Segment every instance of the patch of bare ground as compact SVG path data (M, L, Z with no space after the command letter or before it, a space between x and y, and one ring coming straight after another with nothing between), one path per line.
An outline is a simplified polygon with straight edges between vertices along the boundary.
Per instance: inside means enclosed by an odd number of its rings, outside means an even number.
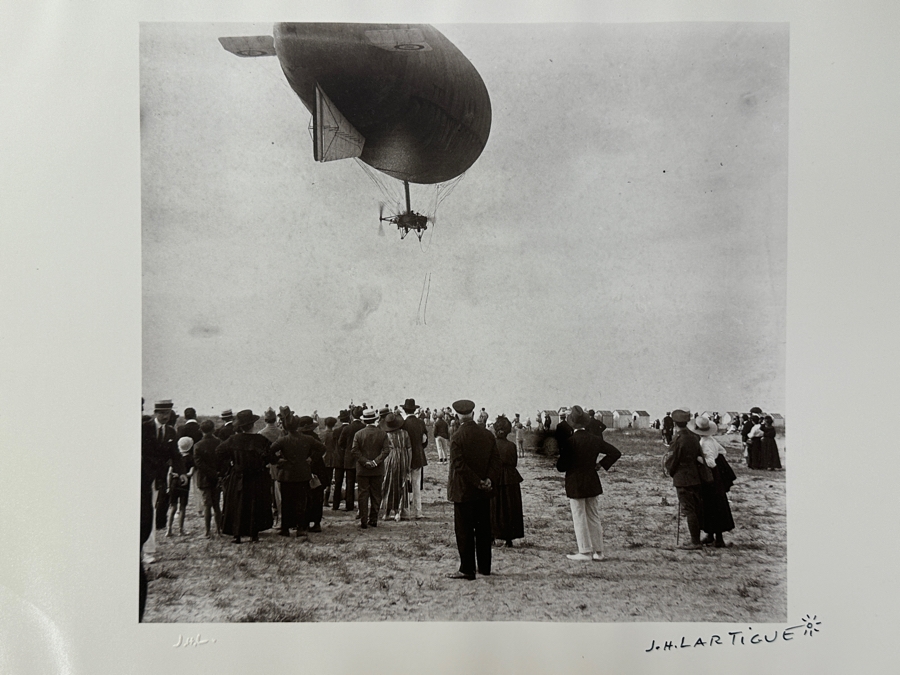
M606 431L605 438L623 451L623 457L602 479L606 560L579 564L564 557L577 549L568 502L553 460L530 452L520 460L526 536L511 548L493 547L493 575L471 582L446 578L459 566L453 527L453 505L445 500L447 465L438 463L432 441L423 494L424 520L380 522L376 529L360 530L352 512L326 510L322 533L310 534L308 541L277 536L274 530L262 533L259 543L232 544L229 537L205 539L196 501L189 506L185 535L168 538L159 530L158 562L147 567L150 582L145 622L442 621L669 621L778 622L787 620L785 472L749 471L740 459L739 438L724 436L729 459L739 478L729 494L737 528L726 536L728 548L685 551L675 548L677 501L674 488L662 469L663 446L657 432L641 430Z

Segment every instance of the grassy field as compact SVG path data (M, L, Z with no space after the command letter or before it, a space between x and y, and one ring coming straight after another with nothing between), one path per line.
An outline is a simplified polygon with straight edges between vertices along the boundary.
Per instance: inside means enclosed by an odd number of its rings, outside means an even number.
M741 461L738 436L720 437L739 479L729 494L737 529L725 535L728 548L685 551L675 549L677 500L670 480L662 470L663 447L657 431L606 431L605 437L624 454L609 473L602 473L606 561L577 564L564 557L577 549L562 475L556 472L552 460L530 452L520 461L526 537L511 548L493 547L493 575L470 582L445 578L459 567L453 528L453 507L445 498L447 465L438 463L433 443L429 443L423 500L425 520L380 523L377 529L360 530L351 512L326 510L322 533L311 534L308 541L278 537L274 530L261 534L259 543L234 545L228 537L205 539L196 501L187 508L186 535L168 538L159 530L157 562L147 567L150 580L145 622L416 621L669 621L778 622L787 620L785 472L750 471ZM681 523L682 542L687 528Z

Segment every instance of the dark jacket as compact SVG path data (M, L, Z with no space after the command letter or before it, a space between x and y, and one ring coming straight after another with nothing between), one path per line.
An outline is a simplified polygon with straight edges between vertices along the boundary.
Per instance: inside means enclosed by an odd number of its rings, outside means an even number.
M194 444L198 443L202 438L203 434L200 430L198 420L189 420L176 428L176 440L186 436L191 438L194 442Z
M571 499L582 499L594 497L602 494L602 487L597 470L598 458L601 454L605 456L600 462L600 466L607 470L622 456L618 449L585 430L577 430L561 448L556 470L566 473L565 480L566 496Z
M194 461L196 472L196 482L197 488L202 490L213 489L217 486L219 479L224 473L217 449L221 442L218 438L211 434L207 437L202 438L194 447Z
M343 448L340 444L343 432L348 428L349 424L340 424L333 430L333 445L332 458L333 468L342 469L346 468L344 462L344 452Z
M405 419L401 428L405 429L409 435L412 447L412 456L409 470L413 471L427 465L427 460L425 455L424 448L427 444L427 434L425 423L420 419L414 415L410 415Z
M454 502L464 502L491 498L493 490L483 490L478 486L483 479L490 478L493 484L497 482L500 471L500 461L495 438L493 434L473 421L469 420L460 426L456 433L452 436L450 444L450 461L447 492L447 499Z
M275 477L279 482L296 483L309 482L312 476L311 465L311 455L313 440L309 437L292 433L281 437L272 444L272 448L277 458Z
M313 474L324 484L329 479L329 468L325 463L326 448L325 444L321 441L315 430L301 432L301 435L311 440L312 444L310 451L311 462L310 467Z
M497 485L508 485L521 483L523 479L517 468L517 461L518 457L517 446L507 439L497 439L497 450L501 468L497 480Z
M166 477L170 461L174 472L180 474L185 473L181 455L177 447L176 432L172 426L167 425L163 427L163 439L159 440L155 420L151 418L146 422L142 423L142 479L149 480Z
M435 437L442 437L449 440L450 436L448 424L445 419L441 418L435 421L433 427L433 433Z
M354 419L349 425L344 427L339 442L339 447L343 455L343 465L345 469L353 470L357 469L355 460L352 456L352 445L355 434L366 426L360 419Z
M390 446L386 432L376 426L366 426L354 435L352 444L351 453L355 462L357 476L379 476L384 474L383 464L390 451ZM377 464L375 468L366 466L364 462L374 460Z
M674 487L684 487L700 485L701 481L697 458L702 455L702 451L698 436L686 428L681 428L669 446L669 451L666 457L666 470L673 479Z

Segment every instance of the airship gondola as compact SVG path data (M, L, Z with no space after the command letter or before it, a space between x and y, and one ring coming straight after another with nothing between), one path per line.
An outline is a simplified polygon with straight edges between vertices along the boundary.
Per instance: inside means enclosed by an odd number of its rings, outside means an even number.
M243 57L277 56L288 83L312 116L313 158L321 162L355 158L389 177L402 181L406 197L405 211L384 219L396 224L404 236L414 230L419 237L427 227L427 217L413 211L409 202L409 184L440 184L458 177L471 167L485 148L491 125L491 105L487 89L479 73L461 51L436 29L427 25L282 23L274 25L273 36L219 38L224 49Z

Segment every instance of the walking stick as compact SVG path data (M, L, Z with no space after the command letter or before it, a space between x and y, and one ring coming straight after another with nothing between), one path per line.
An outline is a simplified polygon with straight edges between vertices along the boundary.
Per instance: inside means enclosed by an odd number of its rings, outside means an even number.
M680 545L679 544L680 532L680 526L681 506L680 499L678 502L677 524L676 529L676 546Z

